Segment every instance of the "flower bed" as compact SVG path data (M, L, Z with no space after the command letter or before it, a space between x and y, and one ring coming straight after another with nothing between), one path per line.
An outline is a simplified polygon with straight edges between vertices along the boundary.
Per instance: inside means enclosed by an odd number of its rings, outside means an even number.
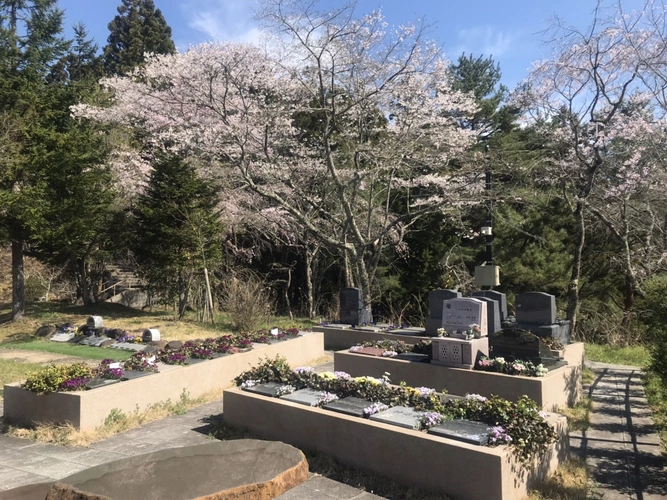
M62 392L61 384L66 380L82 376L87 377L87 373L60 372L58 367L50 368L53 372L46 385L44 376L37 377L28 386L29 390L18 384L4 385L4 415L7 422L18 425L28 426L35 422L50 422L61 424L68 422L80 429L93 429L102 424L113 408L127 413L144 409L153 404L170 399L175 402L185 390L193 399L208 392L228 387L236 376L249 366L266 356L283 355L293 363L303 364L323 356L323 335L315 333L306 333L282 342L258 346L250 350L188 366L171 366L159 363L159 373L88 390L78 390L70 392ZM139 353L126 362L133 369L152 369L156 365L148 361L150 355ZM41 385L35 383L39 379Z
M394 405L412 406L425 410L419 422L423 428L433 425L443 418L466 417L491 424L491 446L478 446L362 418L255 394L237 389L226 390L224 394L225 423L245 428L262 438L282 441L302 448L320 451L352 466L371 470L407 484L449 495L453 498L503 500L523 498L528 489L546 478L568 454L566 421L562 416L541 414L535 404L525 399L516 404L497 398L469 397L462 400L441 401L433 389L390 386L386 380L369 377L354 378L344 373L315 374L304 368L292 370L274 363L265 363L237 378L237 385L249 380L283 382L296 387L302 386L329 391L340 397L352 395L373 401L364 412L365 416Z
M582 370L581 365L575 364L564 366L550 371L543 377L531 377L493 373L440 366L427 363L418 363L383 357L366 356L345 351L334 352L334 369L347 372L354 376L367 375L379 377L388 372L394 381L402 381L412 386L424 386L446 391L452 394L461 395L468 393L477 393L487 397L496 395L512 401L517 401L524 395L537 402L542 409L549 410L571 406L581 398L582 392L581 380Z

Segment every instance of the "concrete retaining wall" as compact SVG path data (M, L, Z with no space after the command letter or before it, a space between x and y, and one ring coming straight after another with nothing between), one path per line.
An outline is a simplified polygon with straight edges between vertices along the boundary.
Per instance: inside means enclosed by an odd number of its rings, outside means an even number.
M453 395L478 394L488 397L496 395L515 402L524 394L536 401L543 409L549 411L573 405L582 397L581 367L576 365L568 365L548 372L545 377L532 377L516 376L441 366L430 364L363 355L341 351L334 354L335 370L346 372L353 376L367 376L380 377L387 371L393 384L403 381L409 386L434 388L438 391L445 390Z
M159 373L87 391L54 393L41 395L22 389L19 384L4 385L4 417L7 422L17 425L27 426L39 422L50 422L58 424L70 423L78 429L93 429L101 425L112 409L118 409L126 413L145 409L150 405L168 400L176 403L185 390L191 398L195 398L214 390L219 390L233 385L233 379L242 372L254 366L265 357L284 356L292 366L305 365L323 356L323 333L306 333L299 337L270 345L256 344L252 350L187 366L164 366Z
M532 470L520 470L506 447L480 447L438 437L421 432L288 402L283 400L256 395L236 389L224 391L224 423L247 429L260 438L282 441L304 449L322 452L356 468L370 470L408 485L447 494L452 500L514 500L526 497L528 489L533 487L554 472L560 461L565 460L569 452L566 418L559 415L550 415L549 422L556 426L560 439Z

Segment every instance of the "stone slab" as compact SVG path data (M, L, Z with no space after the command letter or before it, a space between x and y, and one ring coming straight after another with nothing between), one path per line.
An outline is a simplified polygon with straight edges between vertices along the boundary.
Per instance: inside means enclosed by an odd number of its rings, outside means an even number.
M481 331L481 336L486 336L488 331L487 320L488 322L487 303L476 298L455 298L443 301L442 326L447 333L468 331L470 333L470 325L475 324L479 326Z
M105 341L112 340L107 337L103 336L102 337L96 336L90 336L78 343L81 345L85 345L95 347L100 347Z
M364 348L354 351L355 354L361 354L369 356L382 357L382 353L386 351L385 350L380 348L372 347L364 347Z
M489 439L488 434L490 430L489 426L483 423L466 420L449 420L432 427L428 431L429 434L433 434L438 436L480 446L487 444Z
M72 341L75 337L75 333L58 333L53 335L50 339L51 341L58 342L68 342Z
M542 292L528 292L517 295L515 302L516 314L516 322L520 323L546 325L550 325L556 323L556 303L555 296Z
M450 299L459 298L462 296L461 292L448 289L437 289L429 292L428 297L430 318L440 320L442 320L443 308L443 302Z
M121 382L121 380L105 379L93 379L85 385L85 387L92 390L100 387L104 387L110 385Z
M155 374L155 372L146 371L130 370L124 370L123 375L123 379L128 380L132 380L148 376Z
M288 401L313 407L318 406L322 392L323 391L308 388L302 389L279 397L282 399Z
M414 362L423 362L427 363L430 362L430 356L425 354L411 353L402 353L392 358L402 360Z
M500 315L500 322L505 321L508 317L508 310L507 305L506 294L504 293L493 290L479 290L471 293L471 297L484 297L492 299L498 302Z
M279 389L283 387L285 384L274 382L267 382L269 383L259 384L254 386L248 387L243 387L242 390L253 393L271 397L279 397Z
M108 347L115 349L127 350L137 352L141 352L145 350L147 346L143 344L139 344L123 342L118 342Z
M419 412L410 407L396 406L374 414L369 417L372 420L409 429L413 429L417 428L419 419L423 412Z
M347 329L351 329L351 325L349 324L336 323L332 323L325 326L328 328Z
M350 396L334 401L323 406L323 408L348 415L360 417L364 417L364 409L368 408L373 402L361 398Z

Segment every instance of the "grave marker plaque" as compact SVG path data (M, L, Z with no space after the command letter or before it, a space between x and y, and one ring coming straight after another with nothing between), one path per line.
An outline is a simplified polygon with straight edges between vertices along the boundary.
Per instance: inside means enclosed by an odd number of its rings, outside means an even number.
M93 389L110 385L120 382L122 380L107 379L97 378L93 378L84 386L89 389Z
M143 344L139 344L124 342L118 342L108 347L114 349L127 350L137 352L141 352L145 350L147 346Z
M418 428L419 418L424 414L410 407L397 406L374 414L369 417L372 420L405 428L412 429Z
M471 331L471 325L475 324L479 326L481 331L481 336L486 336L488 329L486 303L476 298L456 298L443 301L442 327L448 334L455 332Z
M550 325L556 323L556 303L555 296L542 292L528 292L517 295L515 303L516 313L516 320L518 324Z
M305 389L298 390L292 393L281 396L280 395L280 399L304 405L313 407L318 406L319 400L320 402L320 397L323 391L314 389L307 388Z
M442 437L480 446L484 445L488 443L490 427L486 424L467 420L449 420L428 429L428 433Z
M279 397L279 390L286 384L274 382L267 382L269 383L260 384L249 387L242 387L242 390L253 393L271 397Z
M50 338L51 341L60 342L69 342L75 338L75 334L73 333L57 333Z
M401 353L391 359L403 360L413 362L430 362L430 356L426 354L412 353Z
M372 405L373 402L356 397L350 396L332 402L324 405L322 408L352 416L364 417L364 410Z
M385 350L381 348L375 347L364 347L360 349L352 352L355 354L359 354L377 357L382 357L382 355Z

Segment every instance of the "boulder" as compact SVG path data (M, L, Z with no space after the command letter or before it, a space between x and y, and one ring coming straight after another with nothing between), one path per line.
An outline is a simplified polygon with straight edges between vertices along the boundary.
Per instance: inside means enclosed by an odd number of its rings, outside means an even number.
M165 349L173 350L181 348L183 346L183 342L182 341L174 340L176 341L172 341L168 342L165 346Z
M57 332L57 328L53 325L43 325L35 332L35 336L38 337L42 337L49 338L54 334Z

